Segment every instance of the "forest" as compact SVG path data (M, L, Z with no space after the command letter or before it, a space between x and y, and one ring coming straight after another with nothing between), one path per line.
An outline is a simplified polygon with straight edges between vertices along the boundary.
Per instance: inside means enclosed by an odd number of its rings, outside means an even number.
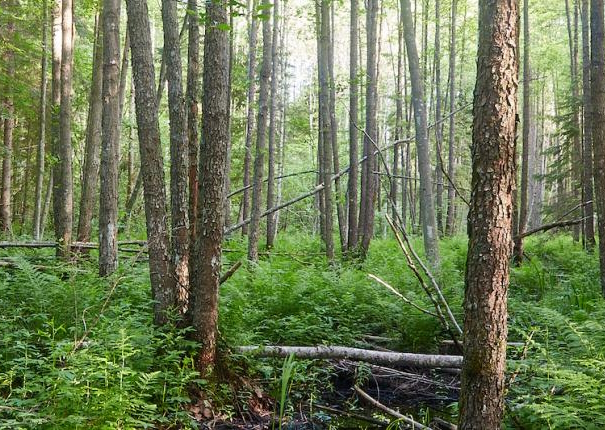
M605 240L605 149L605 0L217 0L0 0L0 429L476 429L605 429Z

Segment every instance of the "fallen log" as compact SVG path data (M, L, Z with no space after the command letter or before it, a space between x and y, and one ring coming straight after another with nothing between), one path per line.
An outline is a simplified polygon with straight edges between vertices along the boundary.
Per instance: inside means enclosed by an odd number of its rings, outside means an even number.
M18 242L0 241L0 248L32 248L36 249L49 248L55 248L58 243L51 241L38 241ZM73 250L91 249L97 249L99 244L92 242L74 242L70 244ZM129 240L125 241L119 241L118 246L130 245L143 247L147 245L147 241L139 240ZM133 250L126 248L124 252L133 252Z
M241 346L236 348L237 352L263 357L288 357L291 353L298 358L305 359L347 359L372 363L415 367L428 368L461 368L463 356L453 355L440 355L407 353L378 351L339 346L326 346L321 345L312 347L294 346Z

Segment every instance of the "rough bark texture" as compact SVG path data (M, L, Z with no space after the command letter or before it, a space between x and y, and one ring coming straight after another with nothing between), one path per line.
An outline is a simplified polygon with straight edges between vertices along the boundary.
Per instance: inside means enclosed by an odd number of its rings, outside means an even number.
M120 84L120 22L121 0L104 0L103 5L103 80L102 101L103 105L102 124L103 129L102 138L100 187L99 226L99 276L107 276L114 272L118 265L117 244L118 222L118 190L120 145L121 111L119 94Z
M176 282L171 266L167 225L166 198L162 155L160 139L156 93L148 9L146 0L127 0L128 30L130 35L133 77L135 85L135 100L144 195L149 254L149 260L152 295L155 301L154 310L154 320L156 324L164 324L167 320L166 311L175 304L175 290Z
M350 252L356 248L358 239L357 223L358 221L357 217L358 213L357 207L358 185L358 129L357 131L359 97L358 86L358 0L351 0L350 21L350 49L349 56L350 60L349 79L350 92L349 99L349 162L350 168L348 180L348 227L347 247Z
M595 246L593 190L593 161L592 156L593 152L592 135L592 118L591 95L590 70L590 44L589 4L589 0L582 0L581 16L582 28L582 72L583 104L584 108L583 117L583 195L585 204L583 211L585 220L584 231L586 249L592 251Z
M53 210L55 222L55 235L60 246L57 247L57 255L68 259L70 252L70 244L72 240L73 193L71 131L71 106L73 51L73 31L72 0L62 0L61 4L62 30L60 86L59 131L59 141L54 154L57 158L54 171Z
M258 248L260 232L260 226L262 195L262 189L266 143L269 89L271 73L271 25L269 19L265 19L262 24L263 42L263 53L260 77L260 85L258 103L257 132L256 147L254 163L253 186L252 190L251 215L248 248L248 260L256 262L258 259ZM269 5L268 0L263 0L263 10L269 10Z
M464 357L459 408L459 429L501 429L504 405L507 326L507 292L509 280L509 261L511 249L512 193L515 186L515 120L517 107L518 67L518 8L516 0L493 0L479 4L479 45L477 67L477 78L474 96L472 144L472 159L473 163L471 201L468 219L469 245L465 281Z
M180 41L177 11L177 4L175 0L162 0L162 15L164 34L164 51L166 55L166 73L168 84L168 94L170 137L170 159L171 233L171 251L177 286L177 308L183 313L187 305L189 277L189 243L188 220L188 178L189 168L188 163L187 120L182 80L182 68L180 52Z
M599 244L600 278L603 295L605 296L605 239L605 191L605 54L604 31L604 0L591 0L590 10L591 22L591 83L592 105L592 134L594 154L594 174L595 196L597 208Z
M79 209L79 214L77 240L84 242L91 240L92 219L98 197L99 171L102 125L102 118L103 104L102 100L103 80L103 17L99 16L97 24L97 30L94 48L92 78L87 123L85 149L85 158L83 170L81 195Z
M376 182L373 173L376 169L376 162L374 154L374 143L378 142L378 136L376 112L377 102L377 61L376 57L377 43L377 24L378 0L368 0L366 16L367 41L366 94L366 121L363 145L363 153L365 160L362 164L361 187L359 222L358 228L361 236L360 253L364 258L367 253L374 230L374 204L376 193L375 186Z
M453 0L451 8L449 61L449 73L448 77L449 83L449 127L448 150L448 175L450 179L448 186L447 197L448 203L447 207L446 226L446 235L453 235L455 231L455 203L456 193L453 184L455 181L455 145L456 141L455 134L455 116L454 114L456 103L455 69L456 65L456 28L457 0Z
M15 124L14 113L14 100L10 83L4 89L5 93L3 99L5 114L3 121L3 145L2 168L2 185L0 201L0 230L6 235L11 233L12 225L11 195L12 191L12 176L13 136ZM2 58L3 62L2 68L6 74L6 78L10 82L14 79L15 69L15 51L11 48L5 48ZM3 32L2 40L8 46L15 42L11 39L14 39L15 25L13 20L9 19ZM12 13L10 9L13 5L11 1L6 0L2 2L2 8L6 10L9 17Z
M418 161L418 168L420 179L420 206L425 253L432 264L437 265L439 259L437 243L438 235L432 191L432 184L429 147L427 114L423 96L424 92L424 80L419 65L419 60L412 23L410 0L401 0L404 22L404 37L407 50L412 92L412 101L414 112Z
M258 31L258 21L256 17L256 10L257 4L256 0L252 0L250 14L249 41L249 49L247 76L248 85L247 100L247 109L246 132L244 161L243 186L247 187L251 184L250 179L250 175L252 160L252 145L255 127L254 106L256 87L256 75L255 77L256 61L257 35ZM247 219L250 213L250 192L247 188L244 192L242 203L242 215L243 219ZM249 229L245 226L242 229L242 234L246 235Z
M275 174L277 149L276 148L276 140L278 97L278 69L279 65L277 53L278 53L278 28L279 6L278 0L274 0L272 11L273 15L272 45L271 52L272 63L271 76L269 127L268 152L267 198L266 204L267 210L275 205ZM268 249L273 248L276 232L276 214L269 214L267 217L267 223L266 244Z
M46 135L47 89L48 53L48 0L43 0L42 46L41 73L40 96L39 125L39 136L36 163L37 167L36 172L35 201L33 224L33 234L34 240L39 240L41 236L41 223L43 203L43 194L45 165Z
M189 171L189 215L190 249L194 246L196 235L197 205L198 195L198 173L199 121L199 115L200 65L199 60L200 36L199 25L198 4L197 0L188 0L188 52L187 85L186 93L187 111L188 143L189 151L188 155Z
M220 276L223 230L225 169L229 136L229 33L218 26L228 23L226 2L216 1L207 4L206 11L207 15L204 50L202 140L200 151L200 173L198 209L199 213L196 244L194 257L195 263L191 287L191 317L195 339L202 344L197 361L199 371L206 369L215 362L218 313L218 296Z

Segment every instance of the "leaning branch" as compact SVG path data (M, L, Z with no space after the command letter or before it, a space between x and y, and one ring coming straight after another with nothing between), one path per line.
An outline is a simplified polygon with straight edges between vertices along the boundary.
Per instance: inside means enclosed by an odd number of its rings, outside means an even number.
M580 218L582 219L569 220L551 223L543 225L537 228L524 232L515 238L524 238L539 232L544 232L556 228L563 227L580 224L585 218Z
M462 364L462 356L450 355L442 355L420 354L378 351L339 346L314 346L310 347L294 346L241 346L236 348L237 352L250 354L261 357L288 357L291 353L298 358L305 359L347 359L379 364L405 366L427 368L461 368Z

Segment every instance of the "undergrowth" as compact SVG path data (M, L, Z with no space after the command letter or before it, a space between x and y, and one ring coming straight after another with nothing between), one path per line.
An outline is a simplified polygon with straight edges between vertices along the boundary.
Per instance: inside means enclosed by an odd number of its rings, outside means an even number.
M106 280L97 278L95 264L84 261L77 266L59 264L44 251L8 252L17 267L0 269L0 428L195 428L196 424L186 411L192 393L202 390L227 417L237 412L229 403L236 396L246 399L247 393L234 393L225 385L210 386L192 368L196 345L186 339L186 333L173 327L158 329L152 325L152 308L146 264L125 261L116 276ZM430 304L406 265L394 239L375 240L365 263L343 261L331 266L324 261L319 240L300 234L282 234L273 251L253 267L242 267L221 289L220 330L223 345L281 344L286 346L323 344L368 347L367 334L389 338L388 348L412 352L437 352L440 340L448 338L436 320L404 304L389 291L366 276L370 273L380 277L420 306L430 309ZM567 236L543 236L528 240L525 247L530 260L512 271L509 298L509 340L527 343L526 354L509 348L509 387L507 397L507 427L605 429L605 304L599 293L597 257L586 253ZM301 402L312 402L330 390L330 370L320 362L295 360L288 379L283 376L283 360L244 359L248 378L266 382L265 390L279 400L280 414L291 415ZM441 267L436 276L456 317L461 323L466 242L462 237L441 241ZM246 257L246 244L235 238L225 245L224 268ZM282 387L287 379L290 385L285 395Z

